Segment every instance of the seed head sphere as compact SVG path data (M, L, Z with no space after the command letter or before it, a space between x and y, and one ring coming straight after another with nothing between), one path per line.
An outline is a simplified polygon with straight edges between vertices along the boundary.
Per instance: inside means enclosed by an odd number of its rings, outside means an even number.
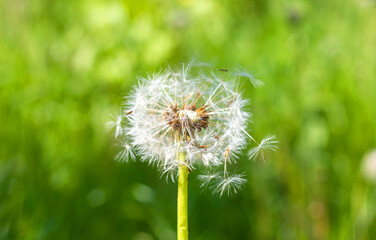
M244 83L244 78L248 78L255 87L263 84L242 69L226 73L211 71L205 71L201 68L197 69L191 65L181 67L181 71L174 71L170 69L140 79L138 84L129 96L125 98L124 108L121 112L109 125L115 128L115 137L121 140L122 149L116 157L117 160L124 161L139 156L140 161L145 161L157 166L169 177L173 180L176 175L179 164L186 164L191 171L202 165L205 170L203 174L198 177L203 181L202 187L209 187L213 192L224 193L237 192L246 181L243 174L230 174L227 165L235 163L242 150L247 147L249 139L257 145L249 151L249 158L264 158L265 150L275 150L277 142L274 136L268 136L259 143L246 131L247 125L250 121L250 113L244 109L248 101L242 97L240 86ZM178 160L179 152L184 152L187 160L183 163Z

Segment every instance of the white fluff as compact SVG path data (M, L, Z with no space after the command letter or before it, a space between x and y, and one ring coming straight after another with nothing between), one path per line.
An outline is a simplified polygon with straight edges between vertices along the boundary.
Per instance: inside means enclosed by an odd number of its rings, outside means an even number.
M221 194L232 191L236 192L240 189L240 185L246 182L242 175L236 174L230 177L227 168L227 164L235 163L239 153L247 146L247 140L251 139L258 145L249 152L251 158L261 155L263 159L262 149L269 149L274 150L276 142L273 137L265 139L259 144L245 131L251 115L243 109L247 102L238 91L239 86L238 81L240 77L244 77L245 72L236 72L232 79L225 81L219 75L202 71L196 76L191 75L191 66L183 66L182 71L178 72L168 70L142 78L129 96L125 98L125 108L121 115L115 117L109 125L115 127L115 137L123 139L122 150L117 156L117 160L126 161L130 158L135 158L134 150L141 160L159 166L165 174L173 179L176 175L179 164L177 157L179 151L184 151L186 155L186 163L191 170L197 165L202 165L209 169L222 166L224 170L223 177L213 174L200 175L203 182L203 187L210 183L217 183L210 189ZM177 115L180 120L189 119L193 121L198 121L199 117L196 111L182 109L184 105L196 103L197 108L206 107L209 125L199 130L185 125L181 131L187 131L188 139L182 140L176 136L176 130L166 120L166 112L174 105L181 109ZM253 83L259 87L262 83L253 79ZM252 78L249 73L246 78Z

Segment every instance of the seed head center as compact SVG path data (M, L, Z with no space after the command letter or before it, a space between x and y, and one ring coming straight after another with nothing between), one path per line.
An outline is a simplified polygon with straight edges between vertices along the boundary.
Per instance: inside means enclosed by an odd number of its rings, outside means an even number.
M196 122L198 119L199 121L198 113L194 111L190 110L179 110L178 113L179 119L182 120L186 118L187 116L191 121Z
M175 104L167 108L164 115L164 118L168 125L172 127L176 133L183 136L183 138L188 137L191 139L194 138L195 132L199 132L203 129L207 128L209 124L209 116L205 106L197 108L195 104L185 105L180 108Z

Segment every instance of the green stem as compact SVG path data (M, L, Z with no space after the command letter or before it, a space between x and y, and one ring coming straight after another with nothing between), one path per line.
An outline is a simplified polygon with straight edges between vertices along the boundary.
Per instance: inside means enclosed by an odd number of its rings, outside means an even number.
M188 178L189 170L186 164L180 164L179 169L178 184L177 215L177 239L180 240L188 240L188 184ZM186 161L186 156L184 152L180 152L178 156L178 160L183 163L187 162Z

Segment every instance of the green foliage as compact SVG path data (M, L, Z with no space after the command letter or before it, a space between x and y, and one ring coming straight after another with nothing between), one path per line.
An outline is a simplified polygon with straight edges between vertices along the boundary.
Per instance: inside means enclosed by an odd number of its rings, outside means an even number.
M375 0L326 1L243 1L239 0L117 1L94 0L90 1L0 0L0 239L129 239L133 240L176 239L176 184L166 183L155 169L138 162L123 164L113 161L117 149L110 134L104 133L104 125L141 74L160 70L161 66L180 64L195 58L202 61L214 61L219 68L233 69L239 64L256 72L258 78L265 82L265 86L256 90L245 84L243 91L253 101L250 108L254 115L253 134L261 139L269 128L280 142L279 149L265 164L240 158L241 169L245 169L250 180L244 190L237 196L217 198L201 191L193 173L190 177L189 224L191 238L199 240L220 239L372 239L376 234L376 186L364 178L361 170L363 154L376 147L376 15Z

